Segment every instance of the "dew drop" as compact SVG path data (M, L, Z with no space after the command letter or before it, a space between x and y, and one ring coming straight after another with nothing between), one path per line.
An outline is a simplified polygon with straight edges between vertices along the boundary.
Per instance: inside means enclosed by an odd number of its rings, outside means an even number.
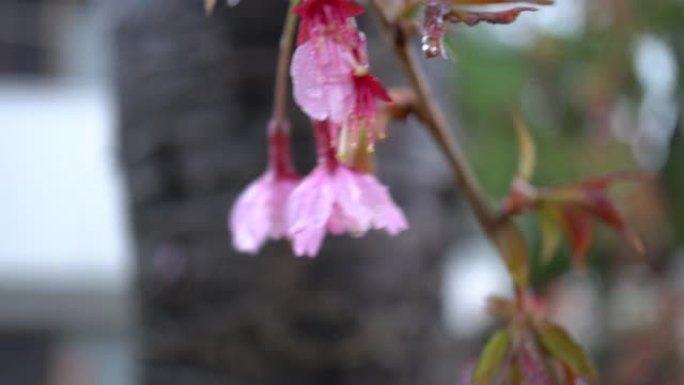
M421 47L422 51L427 58L433 58L439 56L445 56L445 52L443 48L443 42L441 39L437 39L433 37L425 35L421 41L422 45Z
M424 54L427 58L433 58L439 56L446 58L443 42L443 38L446 29L445 20L446 15L450 12L451 6L447 0L430 0L426 6L424 12L423 27L422 50Z

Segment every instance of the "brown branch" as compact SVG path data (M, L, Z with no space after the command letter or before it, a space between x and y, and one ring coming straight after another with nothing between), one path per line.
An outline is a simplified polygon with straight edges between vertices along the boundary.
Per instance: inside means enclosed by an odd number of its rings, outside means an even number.
M284 24L283 30L279 44L279 54L277 63L274 96L273 115L273 119L279 129L287 129L286 106L288 89L287 85L290 60L292 54L294 37L297 21L297 16L292 12L294 8L299 2L298 0L290 0L286 18Z
M455 138L451 127L447 122L443 112L435 99L427 78L409 41L410 34L407 26L391 21L383 11L379 0L370 0L371 6L380 19L382 29L389 40L402 66L404 72L417 98L417 114L431 134L447 159L458 185L461 189L472 208L478 221L489 236L493 237L498 230L499 224L497 217L492 211L470 166Z

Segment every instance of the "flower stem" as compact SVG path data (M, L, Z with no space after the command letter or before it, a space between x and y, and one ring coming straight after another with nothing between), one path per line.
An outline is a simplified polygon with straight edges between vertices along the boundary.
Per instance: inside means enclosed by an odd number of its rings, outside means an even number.
M290 0L279 45L279 53L276 70L276 76L274 96L273 114L273 118L277 124L273 126L281 130L289 130L288 125L284 124L287 120L286 108L288 88L288 72L293 49L293 45L297 22L297 15L293 13L294 7L298 4L300 0Z
M314 130L314 134L316 145L318 160L318 164L325 166L328 170L332 171L337 167L338 163L335 147L330 145L331 141L330 130L330 123L327 121L313 121Z
M380 18L382 30L389 40L407 78L417 98L417 114L433 137L447 159L458 185L461 189L473 210L478 221L488 235L492 237L498 229L499 222L491 209L473 172L454 136L453 131L447 122L443 112L436 101L424 71L420 65L414 50L409 43L409 34L407 27L388 19L382 8L379 0L371 0L370 4L375 12Z
M300 0L290 0L279 45L279 53L277 63L274 96L273 115L271 120L268 125L269 161L271 169L275 171L277 175L284 176L290 176L295 174L294 166L290 154L290 126L287 117L286 108L288 89L288 71L292 54L297 20L297 15L293 13L294 7L298 4Z
M296 174L295 168L291 157L290 148L290 130L289 125L286 121L278 123L274 117L269 124L268 128L269 136L268 134L269 153L268 157L269 161L269 167L279 176L291 176Z

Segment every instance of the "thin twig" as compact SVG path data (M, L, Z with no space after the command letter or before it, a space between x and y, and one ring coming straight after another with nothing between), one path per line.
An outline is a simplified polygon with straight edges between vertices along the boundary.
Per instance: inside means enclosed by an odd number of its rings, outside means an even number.
M373 9L380 19L383 31L389 40L402 66L404 72L417 98L417 114L431 134L447 159L458 185L464 193L475 214L477 219L485 231L490 237L495 234L499 223L491 209L473 172L454 136L453 132L435 98L426 76L408 39L410 35L407 27L389 20L378 0L371 0L370 3Z
M281 124L275 124L282 129L286 129L288 125L282 123L286 123L286 107L288 91L287 83L288 81L288 72L293 48L293 44L297 21L297 15L292 12L294 8L299 2L299 0L290 0L290 4L287 13L279 45L279 53L276 70L276 77L274 95L273 115L274 121Z

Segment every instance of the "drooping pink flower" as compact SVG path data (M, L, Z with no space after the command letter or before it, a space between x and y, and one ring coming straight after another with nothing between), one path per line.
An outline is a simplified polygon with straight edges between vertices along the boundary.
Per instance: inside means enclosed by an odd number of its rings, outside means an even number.
M357 171L337 161L334 152L330 145L330 131L327 122L317 122L315 129L319 158L317 167L295 188L290 197L287 209L288 230L296 255L314 257L318 252L326 233L330 232L336 234L347 232L357 236L364 235L369 229L383 229L391 235L395 235L408 228L404 214L395 204L386 188L374 176Z
M291 68L295 101L312 120L331 122L333 142L337 139L340 127L344 132L344 137L353 145L358 142L360 132L364 129L370 148L374 144L376 137L384 137L384 132L377 132L375 122L378 115L377 100L390 101L390 97L380 82L370 73L365 35L356 28L353 18L363 12L363 8L349 0L305 0L294 11L302 17L299 35L299 45L294 53Z
M264 174L248 185L238 198L232 208L229 217L229 225L232 235L233 246L239 251L252 254L259 250L266 240L284 238L287 234L286 208L287 200L301 178L294 170L290 156L289 145L289 130L276 125L280 123L271 122L269 129L269 164Z
M377 100L388 102L391 101L389 94L377 78L370 73L364 35L358 32L354 44L350 45L348 40L345 45L339 44L330 39L312 39L298 47L294 55L291 70L295 101L312 119L320 121L328 120L333 123L333 140L338 136L337 129L341 128L347 131L345 136L354 146L358 141L361 130L366 130L368 144L372 147L376 139L384 137L386 132L376 132L378 126L374 124L378 116Z
M386 187L381 184L371 175L358 172L344 165L339 165L332 170L320 164L292 193L288 207L288 220L289 234L292 239L295 254L299 255L316 256L327 231L336 234L347 232L357 236L364 235L369 229L384 229L392 236L408 228L404 215L393 201Z
M256 253L267 239L281 239L287 234L285 211L287 198L298 183L298 178L280 176L271 170L268 170L260 177L251 183L239 197L233 207L230 217L230 227L232 231L234 247L239 251L252 254Z

